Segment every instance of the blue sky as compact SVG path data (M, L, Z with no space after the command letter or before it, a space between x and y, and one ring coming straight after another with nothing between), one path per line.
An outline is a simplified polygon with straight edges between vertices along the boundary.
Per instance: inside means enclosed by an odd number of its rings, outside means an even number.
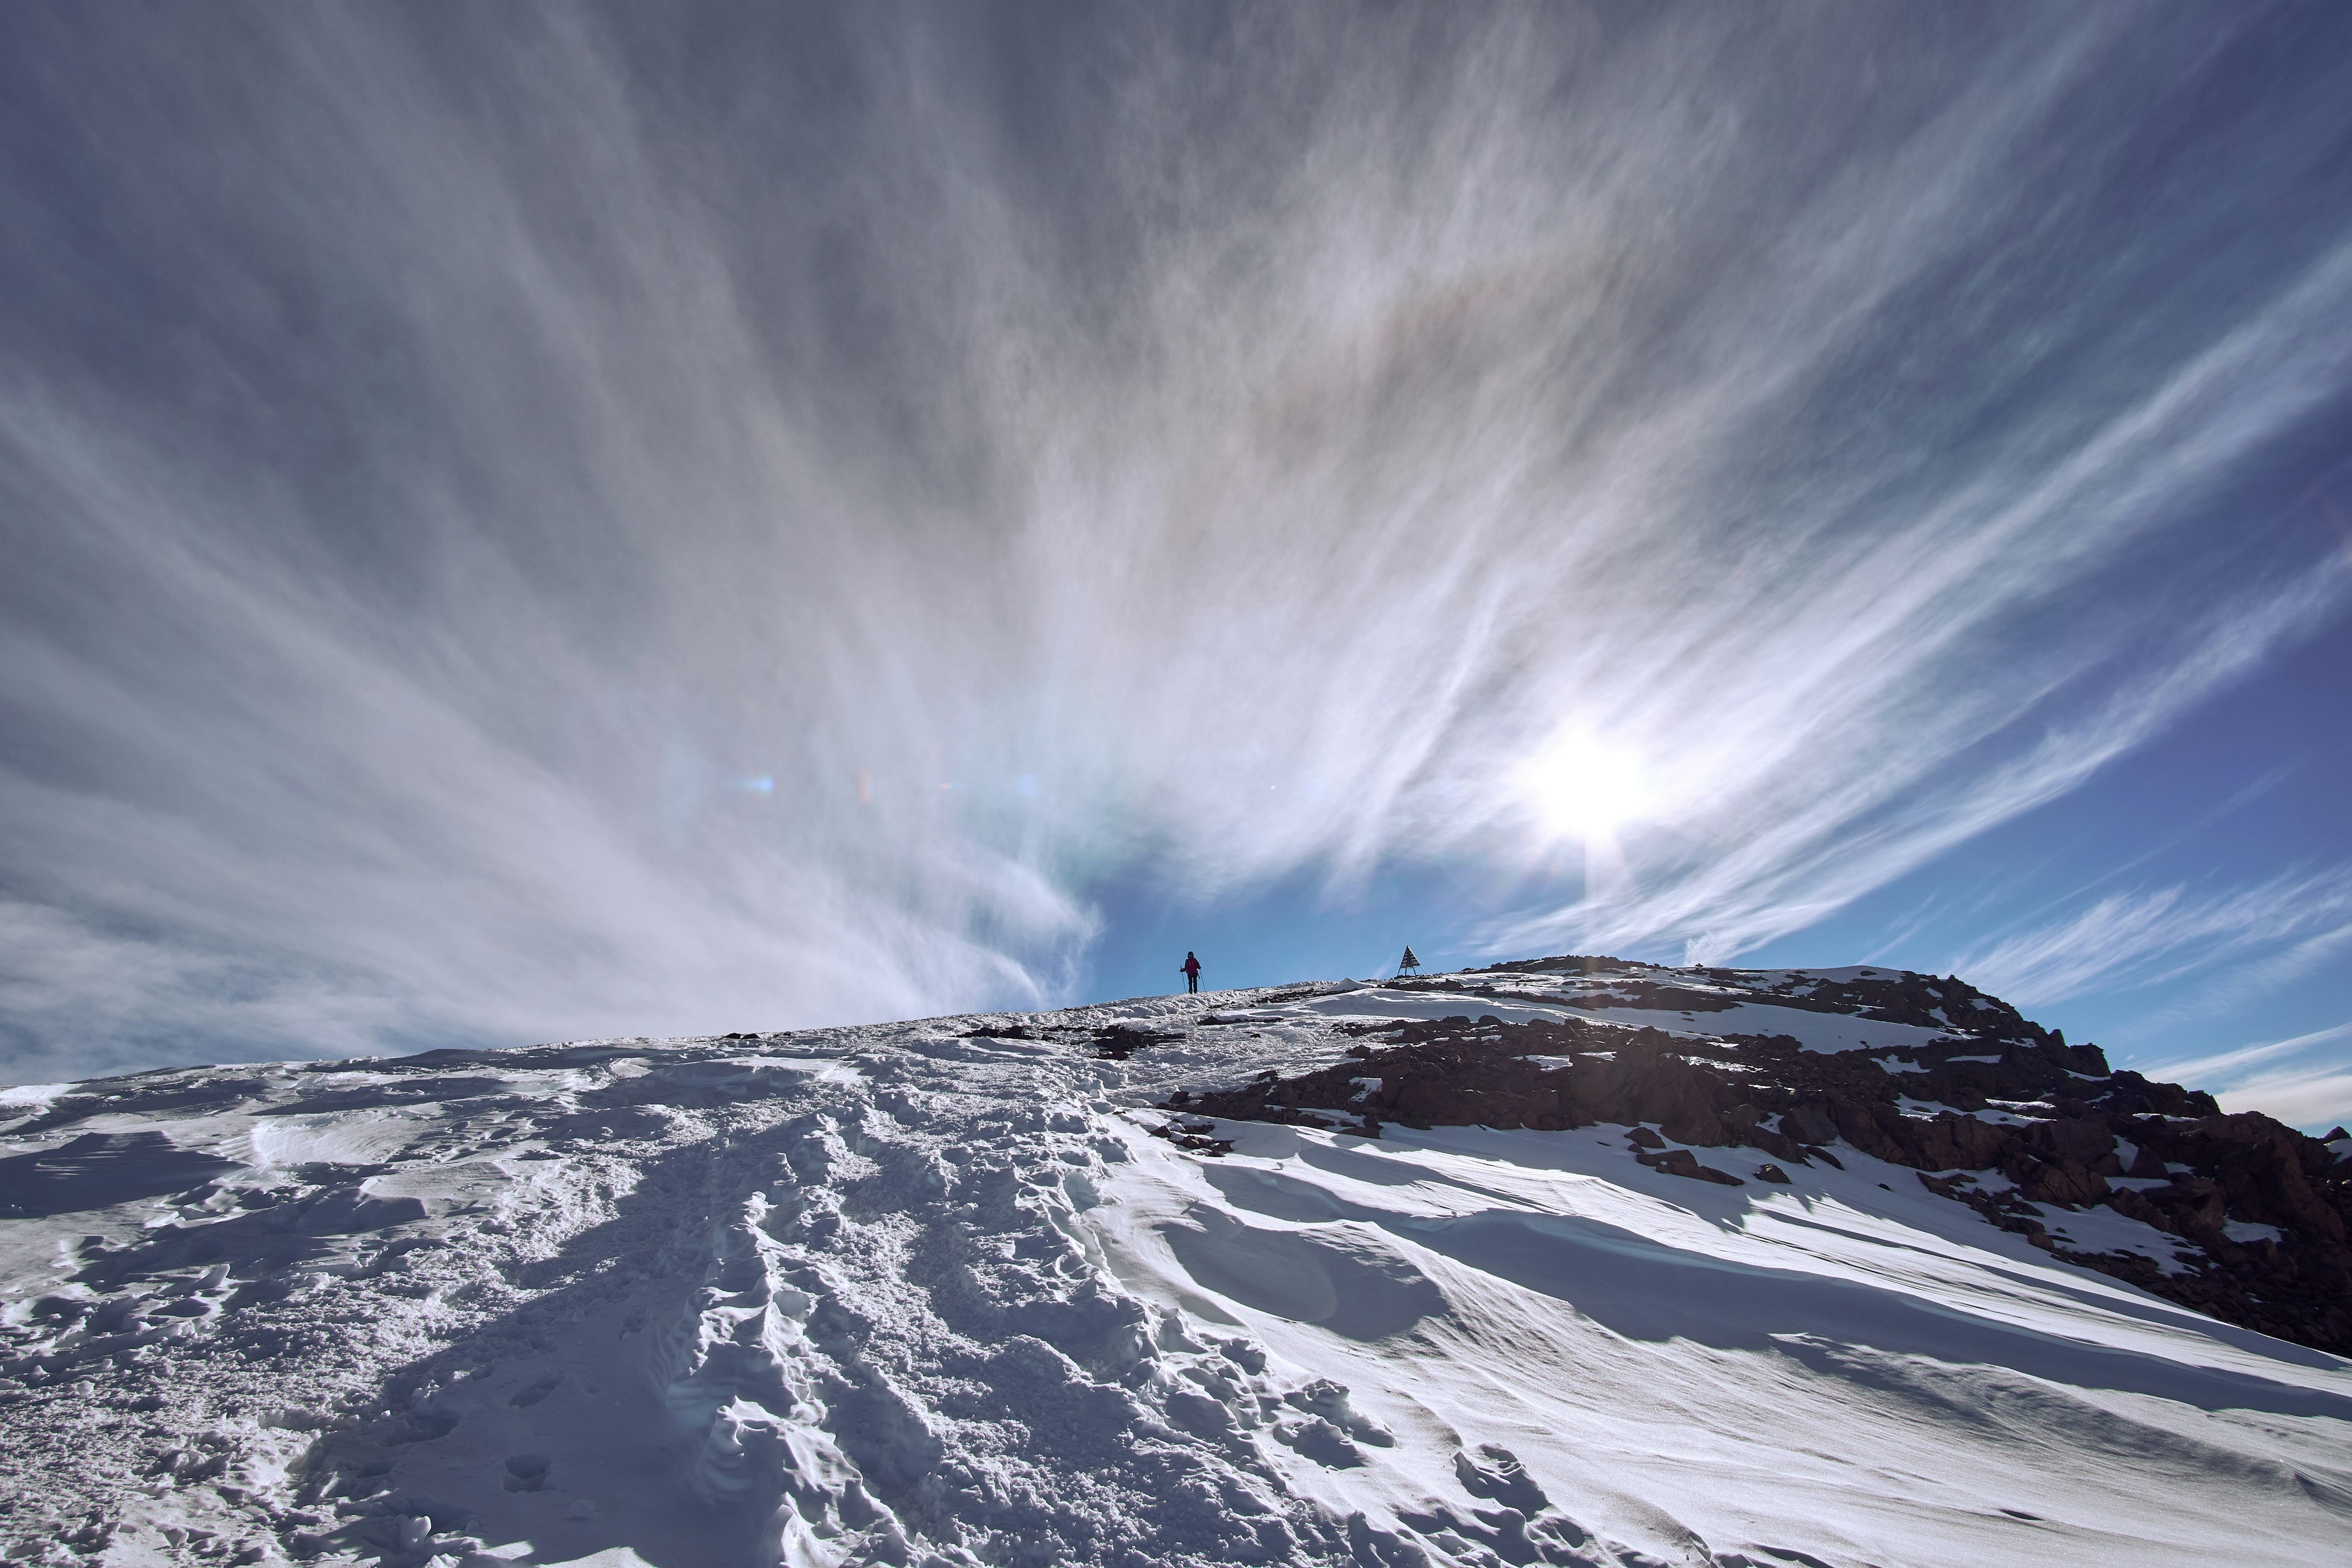
M2352 1114L2352 830L2346 826L2352 512L2352 13L2323 6L1264 7L1001 5L317 9L19 6L0 20L0 1079L44 1080L184 1061L799 1025L1066 1002L1169 987L1188 947L1221 984L1374 970L1410 942L1434 963L1574 950L1710 963L1889 963L1961 973L2116 1056L2313 1127Z

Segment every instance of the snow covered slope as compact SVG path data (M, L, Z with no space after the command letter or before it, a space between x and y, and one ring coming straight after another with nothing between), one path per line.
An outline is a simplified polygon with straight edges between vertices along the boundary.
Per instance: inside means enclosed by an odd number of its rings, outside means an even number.
M799 1564L1354 1563L1658 1564L2318 1563L2352 1554L2352 1372L2341 1359L2219 1322L2053 1256L1846 1142L1784 1184L1756 1181L1753 1152L1705 1152L1752 1178L1724 1186L1635 1162L1622 1128L1384 1127L1378 1137L1254 1120L1171 1124L1162 1100L1345 1064L1369 1024L1426 1016L1434 992L1331 985L761 1037L616 1041L393 1060L163 1072L12 1100L0 1167L0 1275L7 1356L0 1364L0 1550L11 1562ZM1779 1006L1660 971L1680 989L1573 996L1540 976L1468 1011L1647 1008L1651 1023Z

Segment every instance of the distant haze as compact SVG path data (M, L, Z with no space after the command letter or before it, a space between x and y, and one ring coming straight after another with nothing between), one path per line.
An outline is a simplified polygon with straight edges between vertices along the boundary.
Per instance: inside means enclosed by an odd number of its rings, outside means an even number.
M1206 906L1287 880L1339 898L1402 866L1484 867L1495 891L1461 943L1736 960L2074 789L2339 616L2352 559L2309 498L2352 385L2352 114L2342 38L2239 7L1015 6L16 6L0 22L0 1078L34 1080L173 1060L819 1023L1073 999L1118 879ZM1986 930L1981 980L2062 981L2082 944ZM2277 940L2352 929L2332 861L2247 876L2331 905Z

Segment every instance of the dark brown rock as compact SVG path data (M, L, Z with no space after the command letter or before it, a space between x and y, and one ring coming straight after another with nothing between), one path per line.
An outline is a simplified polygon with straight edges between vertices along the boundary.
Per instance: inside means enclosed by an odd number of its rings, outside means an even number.
M2105 1179L2076 1160L2063 1158L2032 1165L2019 1184L2027 1196L2033 1201L2075 1206L2098 1202L2106 1196L2109 1189Z
M2115 1152L2115 1136L2103 1121L2086 1117L2062 1118L2036 1124L2022 1135L2025 1145L2044 1160L2070 1162L2088 1169Z
M1905 1163L1906 1152L1902 1142L1903 1117L1892 1105L1842 1096L1831 1100L1831 1111L1839 1132L1858 1150L1891 1163Z
M1741 1135L1741 1142L1783 1160L1806 1163L1805 1148L1793 1140L1759 1126L1750 1129Z
M1660 1119L1662 1129L1667 1136L1681 1143L1696 1146L1716 1147L1726 1145L1729 1141L1720 1121L1709 1111L1702 1108L1679 1108Z
M1833 1142L1840 1133L1837 1123L1814 1106L1801 1106L1781 1116L1780 1130L1783 1135L1801 1143L1820 1145Z
M1736 1186L1745 1184L1742 1179L1698 1163L1696 1156L1683 1149L1670 1149L1655 1154L1645 1152L1637 1153L1636 1157L1642 1163L1667 1173L1721 1184Z
M2107 1205L2127 1217L2168 1233L2173 1230L2173 1223L2168 1212L2149 1201L2143 1194L2133 1188L2118 1188L2110 1192L2106 1199Z
M1920 1168L1982 1170L1997 1167L2012 1140L2006 1129L1973 1117L1946 1111L1931 1119L1906 1118L1900 1137L1906 1158L1902 1162Z

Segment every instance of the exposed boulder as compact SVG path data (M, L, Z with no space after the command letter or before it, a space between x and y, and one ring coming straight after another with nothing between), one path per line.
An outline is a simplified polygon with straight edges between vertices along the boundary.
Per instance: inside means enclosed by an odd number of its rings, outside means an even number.
M1811 1106L1800 1106L1783 1115L1780 1121L1780 1131L1796 1142L1811 1144L1825 1144L1834 1142L1839 1135L1838 1123L1820 1110Z
M2016 1178L2020 1189L2034 1202L2076 1206L2095 1203L2105 1197L2109 1189L2105 1179L2076 1160L2063 1158L2053 1161L2024 1163L2025 1167Z
M1806 1146L1793 1139L1759 1125L1737 1135L1730 1141L1758 1148L1780 1159L1801 1163L1811 1163Z
M1932 1120L1906 1119L1904 1140L1907 1158L1903 1162L1923 1169L1949 1170L1953 1169L1985 1170L1997 1166L2012 1135L2005 1129L1973 1116L1948 1111L1937 1114Z
M2088 1116L2063 1117L2038 1124L2027 1131L2022 1139L2028 1148L2047 1160L2070 1162L2093 1170L2104 1164L2116 1167L2102 1173L2119 1175L2123 1173L2115 1155L2115 1136L2103 1121Z
M1641 1163L1666 1173L1727 1185L1737 1186L1745 1184L1741 1178L1703 1164L1687 1149L1671 1149L1654 1153L1645 1152L1635 1154Z

